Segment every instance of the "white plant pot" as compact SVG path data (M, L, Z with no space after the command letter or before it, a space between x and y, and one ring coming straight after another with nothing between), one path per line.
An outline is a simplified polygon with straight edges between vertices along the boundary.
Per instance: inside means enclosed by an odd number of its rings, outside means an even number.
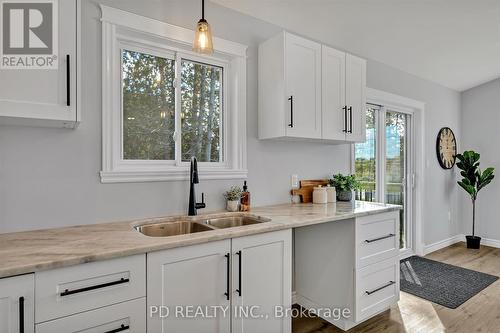
M232 201L227 201L226 209L231 212L235 212L239 211L239 207L240 201L238 200L234 200Z

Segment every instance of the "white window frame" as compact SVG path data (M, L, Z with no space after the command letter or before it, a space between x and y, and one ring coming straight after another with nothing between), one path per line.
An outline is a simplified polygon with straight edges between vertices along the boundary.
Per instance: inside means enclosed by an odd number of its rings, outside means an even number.
M181 59L205 63L223 68L222 152L223 158L222 162L199 162L200 179L247 179L246 158L246 52L247 46L218 38L214 38L215 53L211 56L199 55L191 51L194 31L117 9L101 5L102 15L102 168L100 174L102 183L162 181L188 180L189 162L181 162L180 145L176 143L176 161L123 160L122 81L122 49L136 51L176 60L177 68L176 81L180 80L179 72ZM180 118L176 111L176 130L174 136L176 141L180 143ZM176 109L180 108L180 95L176 99Z

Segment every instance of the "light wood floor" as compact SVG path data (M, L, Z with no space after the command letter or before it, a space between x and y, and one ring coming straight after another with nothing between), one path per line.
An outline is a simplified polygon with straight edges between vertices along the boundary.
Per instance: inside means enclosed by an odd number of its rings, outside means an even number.
M389 310L348 331L349 332L409 332L428 333L451 332L483 332L500 333L500 280L497 281L479 293L456 309L449 309L406 293L402 292L400 301ZM467 250L464 243L458 243L428 255L427 258L495 275L500 277L500 249L482 246L481 250ZM320 318L302 318L293 320L293 333L326 333L343 332Z

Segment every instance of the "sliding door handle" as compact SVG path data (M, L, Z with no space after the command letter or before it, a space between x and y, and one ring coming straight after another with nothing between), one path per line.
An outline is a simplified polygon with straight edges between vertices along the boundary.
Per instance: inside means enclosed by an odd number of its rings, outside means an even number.
M295 127L294 126L293 117L293 95L291 95L288 99L289 102L290 100L290 122L288 126L291 128Z
M223 294L225 295L227 300L230 300L230 253L227 253L225 256L227 261L226 266L227 271L226 292Z
M69 106L71 105L71 83L70 78L71 80L70 73L71 69L70 64L70 56L68 53L66 56L66 105Z
M238 255L239 271L238 276L238 289L236 289L236 291L241 298L242 294L242 252L241 250L235 253Z

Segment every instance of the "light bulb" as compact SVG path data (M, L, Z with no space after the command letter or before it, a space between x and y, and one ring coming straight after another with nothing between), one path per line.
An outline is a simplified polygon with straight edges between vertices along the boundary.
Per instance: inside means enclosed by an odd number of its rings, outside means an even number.
M193 46L193 51L200 53L207 54L213 54L213 49L212 36L210 26L206 20L202 19L198 21L195 31L195 36Z

